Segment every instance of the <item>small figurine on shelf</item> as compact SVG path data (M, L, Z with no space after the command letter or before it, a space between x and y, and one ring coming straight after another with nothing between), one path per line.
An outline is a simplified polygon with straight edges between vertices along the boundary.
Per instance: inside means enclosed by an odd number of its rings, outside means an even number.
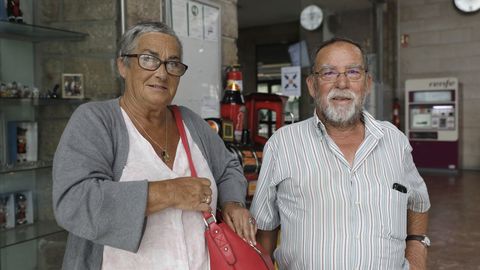
M27 162L27 135L26 137L27 130L26 128L18 127L17 128L17 163Z
M15 196L16 200L16 212L15 217L16 223L17 225L21 225L27 223L27 218L26 214L27 208L27 199L25 195L21 193L17 193Z
M8 96L7 95L7 86L4 82L0 82L0 98Z
M0 196L0 229L4 229L7 225L7 217L8 213L7 212L7 208L8 196Z
M40 95L40 92L38 88L37 87L33 87L32 94L33 95L31 95L33 99L39 99Z
M22 15L23 15L22 11L20 9L20 0L8 0L7 6L7 10L8 20L11 22L23 23L23 19Z
M55 84L51 92L49 90L49 93L48 98L57 99L59 96L58 91L60 87L60 85L59 84Z

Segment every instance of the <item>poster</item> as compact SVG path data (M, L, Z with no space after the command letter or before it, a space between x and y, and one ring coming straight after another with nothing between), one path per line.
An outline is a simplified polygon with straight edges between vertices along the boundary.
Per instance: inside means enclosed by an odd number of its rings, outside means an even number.
M212 7L206 6L204 6L204 36L205 40L213 41L217 41L218 39L218 25L219 13L218 9Z
M281 83L282 87L281 91L282 95L289 96L294 96L299 97L301 94L301 73L300 66L293 66L291 67L285 67L281 68Z
M189 37L200 39L203 39L203 5L200 4L195 2L189 2L188 5L188 29Z

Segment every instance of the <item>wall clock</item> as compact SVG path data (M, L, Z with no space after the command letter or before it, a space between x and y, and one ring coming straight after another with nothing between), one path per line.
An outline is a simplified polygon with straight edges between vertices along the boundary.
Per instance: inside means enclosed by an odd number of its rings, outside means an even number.
M309 5L303 9L300 15L300 22L303 28L307 30L312 31L316 29L321 25L323 18L323 13L321 9L318 6L314 5Z
M480 11L480 0L453 0L453 3L456 8L457 9L463 13L474 13Z

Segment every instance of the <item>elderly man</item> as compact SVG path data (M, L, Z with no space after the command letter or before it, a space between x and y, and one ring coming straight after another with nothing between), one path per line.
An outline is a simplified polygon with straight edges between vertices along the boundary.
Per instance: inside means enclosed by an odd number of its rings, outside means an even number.
M372 83L371 75L367 71L365 58L361 47L352 40L335 38L324 43L317 51L312 73L307 79L308 91L315 101L316 109L312 118L282 128L271 137L265 147L263 165L251 210L259 228L257 239L275 257L280 269L400 269L425 269L429 239L425 236L427 229L427 211L430 205L427 189L412 160L411 147L406 137L390 123L376 120L362 108ZM281 226L281 243L276 247L277 232Z

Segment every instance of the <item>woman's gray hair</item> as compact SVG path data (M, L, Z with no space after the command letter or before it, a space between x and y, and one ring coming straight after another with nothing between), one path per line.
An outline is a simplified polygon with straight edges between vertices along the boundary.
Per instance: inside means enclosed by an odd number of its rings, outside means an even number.
M154 32L166 34L174 37L178 44L180 52L180 59L182 59L183 54L183 50L181 42L178 37L172 29L167 25L161 22L140 22L127 30L123 35L119 43L117 57L122 57L122 60L127 66L129 63L129 57L123 57L121 55L126 54L131 54L135 49L138 43L138 39L142 34Z

